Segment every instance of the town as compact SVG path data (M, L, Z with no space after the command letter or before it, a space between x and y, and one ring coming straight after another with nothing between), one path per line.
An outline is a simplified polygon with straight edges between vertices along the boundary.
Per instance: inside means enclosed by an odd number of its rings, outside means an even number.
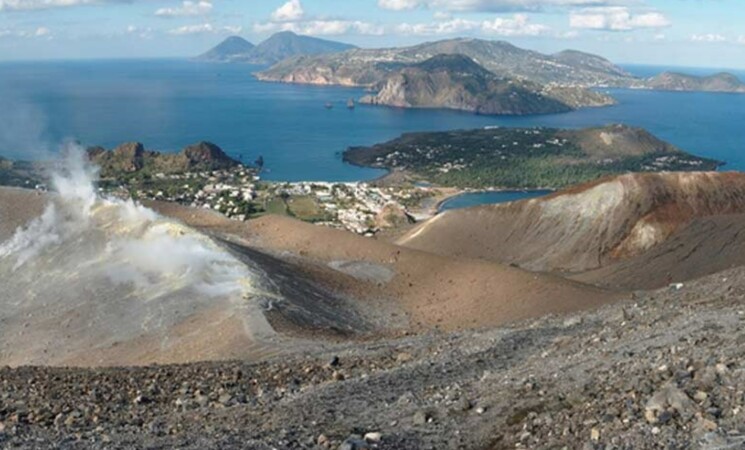
M168 201L199 208L211 209L235 220L244 221L266 214L287 215L304 221L351 231L361 235L372 236L385 229L398 227L430 217L436 212L437 197L441 195L437 188L409 184L398 186L379 186L364 182L341 183L327 182L281 182L263 181L257 169L244 166L238 166L228 169L190 172L175 174L156 173L149 180L123 185L126 181L119 180L113 185L102 185L102 190L142 200Z

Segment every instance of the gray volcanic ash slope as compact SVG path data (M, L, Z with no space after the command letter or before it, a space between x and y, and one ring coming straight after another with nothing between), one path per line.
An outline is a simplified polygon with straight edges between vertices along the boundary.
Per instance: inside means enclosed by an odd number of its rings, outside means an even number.
M269 339L273 333L264 319L258 302L260 285L259 276L205 236L134 203L97 197L92 182L94 173L84 162L82 155L72 152L61 174L54 176L53 184L58 192L42 214L0 246L0 278L4 281L0 294L0 364L96 365L186 361L231 357L250 357L253 351L261 353L258 342Z

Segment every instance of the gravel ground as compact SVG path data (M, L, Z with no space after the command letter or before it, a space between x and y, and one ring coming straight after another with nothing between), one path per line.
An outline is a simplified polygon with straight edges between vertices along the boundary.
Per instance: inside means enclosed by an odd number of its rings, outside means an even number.
M676 288L634 295L632 299L594 311L568 317L551 317L502 328L471 332L429 334L355 344L324 344L313 355L291 354L259 364L235 362L137 368L104 369L0 368L0 448L79 448L364 449L483 449L524 448L539 449L744 448L745 438L745 269L736 269Z

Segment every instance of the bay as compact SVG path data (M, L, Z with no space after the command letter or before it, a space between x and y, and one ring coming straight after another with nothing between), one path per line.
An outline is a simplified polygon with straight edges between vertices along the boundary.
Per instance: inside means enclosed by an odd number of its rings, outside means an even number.
M487 126L544 126L573 128L619 123L643 127L686 151L727 162L724 170L745 170L745 95L733 94L608 90L619 102L615 107L585 109L555 116L493 117L443 110L410 110L359 105L353 110L346 107L347 100L365 95L363 89L293 85L257 82L251 74L261 67L200 63L183 60L91 61L0 62L0 156L38 160L56 151L64 139L77 139L84 144L112 147L127 141L142 141L149 149L172 152L203 139L214 142L230 154L249 162L263 155L268 169L265 179L285 181L314 180L337 181L367 180L382 175L382 171L355 167L342 163L341 154L348 146L370 145L397 137L403 132L475 128ZM631 65L626 69L643 76L667 69ZM700 75L714 71L699 69ZM329 101L333 109L323 107Z

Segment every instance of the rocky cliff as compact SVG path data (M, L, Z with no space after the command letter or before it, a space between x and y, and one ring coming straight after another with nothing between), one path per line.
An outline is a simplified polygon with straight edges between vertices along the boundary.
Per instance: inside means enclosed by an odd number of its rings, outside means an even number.
M612 101L597 94L581 100L577 99L572 105L566 103L555 97L538 84L511 79L500 78L477 64L471 59L462 55L438 55L423 62L408 66L392 74L382 83L377 94L364 97L360 102L364 103L409 108L443 108L459 110L489 115L516 115L553 113L570 111L576 104L585 105L603 103L608 104Z
M146 171L152 174L157 173L173 174L196 170L216 170L225 169L237 166L239 162L226 155L217 145L207 142L201 142L187 147L181 152L177 154L160 153L146 150L142 143L124 143L113 150L107 150L101 147L92 147L87 150L88 158L100 167L102 177L114 177Z

